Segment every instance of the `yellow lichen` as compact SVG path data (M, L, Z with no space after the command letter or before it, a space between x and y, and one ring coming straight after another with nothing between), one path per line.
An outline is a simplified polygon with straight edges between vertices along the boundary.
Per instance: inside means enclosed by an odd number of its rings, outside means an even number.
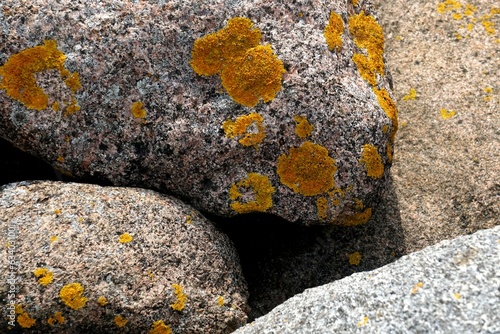
M440 109L440 113L443 119L449 119L456 115L456 112L454 110Z
M411 88L408 93L408 94L403 97L403 100L414 100L416 98L417 94L416 90L414 89L416 88Z
M461 299L461 295L458 293L454 293L454 297L457 299Z
M411 294L415 294L423 287L424 283L423 282L419 282L412 288L411 293Z
M145 108L143 107L143 103L139 101L135 102L134 102L131 107L131 111L132 115L136 118L140 118L141 119L145 118L147 113Z
M463 18L463 14L459 13L455 13L452 15L453 19L457 20L461 20Z
M104 307L104 306L108 304L107 298L103 296L99 296L101 297L98 297L97 302L99 305Z
M230 189L230 199L234 202L230 204L232 209L239 213L260 212L264 212L273 206L272 196L275 190L268 177L257 173L248 173L247 178L232 185ZM243 201L245 195L239 190L243 188L246 191L251 192L252 199Z
M60 156L58 156L57 159L57 161L61 163L65 161L64 157Z
M396 133L398 129L398 112L396 106L394 102L387 91L388 90L382 89L378 89L374 88L373 90L378 100L379 104L386 114L391 121L392 125L392 128L390 136L391 142L394 143Z
M355 6L357 6L359 1L360 0L352 0L352 4Z
M216 32L196 40L192 52L192 59L189 64L197 74L205 76L219 74L221 78L223 86L234 101L249 107L255 106L261 98L265 103L272 100L280 90L282 77L285 72L283 64L276 56L269 45L258 45L262 36L259 29L253 29L253 22L247 18L237 17L229 20L226 27Z
M368 323L369 319L367 316L364 316L363 320L359 322L358 322L357 326L360 327L364 326Z
M256 149L261 142L262 142L266 135L265 129L263 125L263 118L260 114L256 113L250 113L250 114L237 117L235 121L229 120L225 121L222 127L225 133L226 137L233 138L243 136L237 141L241 144L245 146L254 146Z
M63 324L65 323L65 319L62 315L62 312L58 311L59 312L54 312L56 313L52 316L48 318L47 323L52 326L53 325L56 323Z
M359 161L364 164L367 176L372 178L377 179L382 177L384 173L384 166L380 155L376 147L370 144L364 144L362 150L361 158Z
M372 85L376 85L376 72L383 76L384 72L384 63L383 59L384 45L384 35L381 27L371 15L366 16L364 12L362 12L357 15L352 15L349 19L349 30L354 39L355 44L360 48L366 50L367 54L355 53L352 58L354 62L357 66L361 76L364 79Z
M329 50L332 51L334 50L339 51L342 47L342 36L344 32L344 24L341 16L335 12L331 12L328 23L324 29L324 36L326 40Z
M355 226L367 223L370 219L372 215L372 210L371 208L367 208L362 212L353 214L342 219L340 224L344 226Z
M299 116L294 116L294 119L296 123L295 132L300 138L304 138L309 137L314 128L307 120L305 117Z
M36 323L36 319L31 318L26 312L21 312L17 317L17 321L21 327L26 328L30 328Z
M58 241L58 236L56 235L52 236L50 238L51 243Z
M486 87L485 89L484 87L484 92L488 93L486 94L491 94L493 92L493 88L491 87Z
M84 290L83 286L79 283L72 283L64 286L60 291L59 296L65 305L75 310L85 307L88 300L87 298L83 296Z
M120 243L128 243L132 241L133 239L133 237L128 233L124 233L120 235L119 240Z
M321 220L323 220L327 218L328 202L327 198L321 197L319 197L316 201L317 210L318 214L318 218Z
M172 309L173 309L177 311L182 311L184 308L187 301L187 295L183 293L183 289L181 285L177 284L173 284L172 286L174 290L174 292L176 296L176 301L171 305Z
M224 298L221 296L219 296L217 300L217 304L220 306L223 306L224 304Z
M116 326L121 328L125 326L128 322L128 320L121 315L117 315L116 317L115 315L114 321L116 325Z
M82 87L81 86L78 73L71 73L63 66L66 58L63 52L57 49L57 44L55 40L45 40L43 45L32 47L11 56L4 65L0 67L0 75L3 79L0 83L0 89L4 89L8 96L20 102L30 109L41 110L48 108L49 97L44 92L42 88L36 82L35 74L49 70L58 70L65 80L65 84L70 88L73 94ZM72 109L66 112L69 113L74 112L77 107L76 102L73 95ZM59 104L52 104L53 110L59 110Z
M389 143L387 143L386 153L387 155L387 160L390 164L392 162L393 158L393 146Z
M44 286L46 286L51 283L52 283L53 277L53 273L46 268L38 268L34 270L33 273L38 279L38 283Z
M308 141L306 141L298 148L292 147L288 154L283 154L278 158L277 167L277 173L282 183L292 189L296 193L306 196L314 196L328 191L334 187L334 175L337 170L336 161L328 155L328 150L322 146Z
M55 111L59 111L61 109L60 105L58 101L54 101L56 102L53 102L52 107L53 110Z
M464 14L467 16L471 16L476 10L476 6L475 6L471 4L466 4L465 11L464 9Z
M484 19L482 21L481 19L481 24L482 24L485 30L488 34L493 36L495 34L496 30L495 31L495 26L494 22Z
M444 2L440 3L438 3L437 7L437 11L441 14L442 14L448 11L454 10L458 10L462 8L462 7L461 3L456 0L445 0Z
M360 253L356 251L356 252L349 254L348 257L349 263L352 265L358 266L360 264L362 257Z
M148 332L151 334L172 334L172 331L170 327L163 322L163 320L157 320L159 321L155 321L152 326L153 328Z
M56 215L59 215L63 212L59 209L55 209L54 212Z

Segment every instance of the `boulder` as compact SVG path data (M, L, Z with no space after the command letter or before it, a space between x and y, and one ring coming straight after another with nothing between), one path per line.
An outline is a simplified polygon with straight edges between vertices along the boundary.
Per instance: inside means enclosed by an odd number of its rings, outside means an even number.
M22 182L2 187L0 192L1 242L4 246L0 258L1 276L0 298L3 304L0 332L27 329L39 333L110 333L115 332L146 333L229 333L246 322L248 309L246 285L233 244L196 210L178 200L148 190L55 182Z
M109 0L89 3L84 1L34 2L22 7L17 0L2 1L0 16L0 135L22 149L43 158L63 173L79 178L92 176L119 186L138 186L170 193L205 211L227 216L251 212L267 212L305 225L320 224L357 225L369 220L376 205L379 192L384 186L392 160L394 138L397 128L397 111L390 92L390 80L384 61L384 35L369 2L317 1L212 1L128 2Z
M500 258L500 226L489 230L483 230L471 235L440 243L403 257L395 262L372 271L354 274L341 280L308 290L288 300L274 309L270 313L235 331L236 334L267 333L353 333L357 332L378 333L496 333L500 332L500 307L498 301L500 297L500 273L498 269L498 262Z

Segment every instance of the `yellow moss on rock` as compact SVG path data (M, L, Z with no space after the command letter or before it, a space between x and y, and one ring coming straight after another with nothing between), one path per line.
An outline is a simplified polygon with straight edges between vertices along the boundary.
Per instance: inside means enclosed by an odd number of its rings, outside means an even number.
M341 16L335 12L331 12L328 23L324 29L324 36L326 40L329 50L333 51L334 50L339 51L342 47L342 36L344 32L344 24Z
M272 185L267 176L256 173L248 173L247 178L232 185L229 192L230 194L230 198L233 202L230 207L235 211L239 213L260 212L264 212L273 206L272 196L276 189ZM251 191L253 200L245 201L241 200L244 196L240 190L242 188L247 191Z
M171 305L172 309L179 311L183 310L187 301L187 295L183 293L183 289L181 285L177 284L173 284L172 287L174 288L174 292L177 298L175 302Z
M322 146L306 140L299 148L292 147L288 154L283 154L278 158L277 167L277 173L282 183L295 191L293 192L306 196L314 196L328 191L334 187L334 175L337 169L335 160L328 155L328 150Z
M250 113L250 114L237 117L236 121L229 120L225 121L222 127L225 133L226 137L231 138L242 136L244 136L237 141L241 144L245 146L254 146L256 149L261 142L262 142L266 135L265 129L263 125L263 118L260 114L256 113Z
M64 304L69 307L75 310L85 307L88 300L87 298L83 296L84 290L83 286L79 283L72 283L64 286L60 291L59 295Z
M265 102L272 100L280 90L282 77L285 72L283 64L274 53L269 45L259 45L262 36L259 29L254 29L252 21L247 18L238 17L229 19L226 27L216 32L196 40L192 52L191 66L197 74L206 76L220 74L223 86L234 101L248 107L254 107L261 99Z
M365 144L363 147L360 162L364 164L367 176L376 179L378 179L382 177L384 173L384 166L382 162L382 159L376 147L370 144Z
M34 270L33 273L38 279L38 283L44 286L46 286L51 283L52 283L53 277L53 273L46 268L38 268Z
M305 117L299 116L294 116L294 119L296 123L295 132L300 138L304 138L309 137L314 128L307 120Z

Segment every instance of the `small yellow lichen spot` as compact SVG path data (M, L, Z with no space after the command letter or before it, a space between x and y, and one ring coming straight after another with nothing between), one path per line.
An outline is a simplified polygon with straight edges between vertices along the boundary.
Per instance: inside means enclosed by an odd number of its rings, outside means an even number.
M360 264L362 257L360 253L356 251L357 252L352 253L348 255L349 263L352 265L358 266Z
M318 218L321 220L323 220L327 218L328 202L327 198L321 197L319 197L316 201L317 210L318 214Z
M230 194L230 199L234 202L230 204L232 209L239 213L260 212L264 212L273 206L272 196L275 191L275 189L270 182L268 177L257 173L248 173L247 178L232 185L229 192ZM246 195L252 198L251 200L245 200ZM244 190L242 194L240 188ZM247 192L250 194L245 194Z
M217 304L220 306L223 306L224 304L224 298L221 296L219 296L217 300Z
M17 317L17 321L21 327L26 328L30 328L36 323L36 319L31 318L28 314L27 312L21 312Z
M58 156L57 159L57 161L61 163L65 161L64 157L60 156Z
M495 26L494 22L487 20L481 20L481 24L482 24L485 30L488 34L493 36L495 34L496 30L495 31Z
M394 38L398 41L402 41L404 38L403 36L399 35L398 35Z
M172 334L172 331L170 327L163 322L163 320L159 320L155 322L154 322L152 326L153 328L148 332L151 334Z
M344 32L344 24L341 16L335 12L331 12L330 15L328 24L324 27L324 36L326 40L329 50L331 51L335 50L339 52L342 47L342 36Z
M463 18L463 14L459 13L455 13L452 15L453 19L457 20L461 20Z
M104 306L108 304L107 298L103 296L99 296L101 297L98 297L97 302L99 305L104 307Z
M465 11L464 9L464 14L465 16L469 16L473 15L473 14L476 10L476 6L475 6L471 4L466 4Z
M488 93L486 94L491 94L493 92L493 88L491 87L486 87L485 89L484 87L484 92Z
M417 90L416 92L415 88L411 88L408 93L408 94L403 97L403 100L413 100L415 99L417 95Z
M468 23L467 25L467 29L468 31L472 31L474 27L474 24L472 23Z
M364 326L368 323L369 319L367 316L365 316L362 321L358 322L357 326L360 327Z
M454 293L454 297L457 299L461 299L461 295L458 293Z
M115 316L114 321L116 325L116 326L121 328L125 326L128 322L128 320L120 315L116 315L118 316Z
M367 223L370 219L372 215L372 208L367 208L362 212L353 214L344 218L341 222L341 225L346 226L355 226Z
M79 74L75 72L76 73L71 74L65 81L66 85L70 88L73 93L74 93L82 88L80 81Z
M64 324L65 323L65 319L62 315L62 312L59 311L57 312L47 320L47 323L52 326L53 325L56 323Z
M423 287L424 283L423 282L419 282L412 288L411 293L411 294L415 294Z
M233 138L243 136L237 141L241 144L245 146L253 146L258 149L258 145L262 142L266 135L265 129L263 125L263 118L260 114L256 113L250 113L250 114L237 117L236 121L229 120L225 121L222 127L225 133L226 137Z
M63 212L59 209L55 209L54 212L56 215L59 215Z
M352 0L352 4L355 6L357 6L359 1L360 0Z
M145 108L143 107L143 103L139 101L132 103L131 111L132 115L136 118L140 118L141 119L145 118L147 113Z
M46 268L38 268L34 270L33 273L38 279L38 283L44 286L46 286L51 283L52 283L53 279L53 273Z
M449 119L456 115L456 112L454 110L450 110L442 109L441 108L440 113L443 119Z
M187 215L186 218L186 224L192 224L193 220L192 216L191 215Z
M174 288L174 292L177 298L175 302L171 305L172 309L176 310L177 311L182 311L184 308L187 301L187 295L183 293L183 289L181 285L177 284L173 284L172 287Z
M392 123L392 128L390 136L391 142L395 143L394 142L396 133L398 129L398 112L396 106L394 102L387 91L388 90L382 89L379 90L374 88L373 90L378 100L379 104L391 121Z
M368 177L370 177L374 179L378 179L382 177L384 173L384 166L382 162L382 159L376 147L370 144L365 144L362 149L361 159L359 161L364 164L366 172Z
M282 183L292 189L296 193L306 196L313 196L327 192L335 187L334 178L337 168L335 160L328 155L328 150L323 146L307 141L297 148L295 147L290 148L288 155L284 154L278 158L277 167L277 173Z
M52 108L55 111L59 111L61 108L59 102L55 101L54 103L53 101Z
M133 239L133 237L128 233L124 233L120 235L119 240L120 243L128 243L132 241Z
M296 123L295 132L300 138L304 138L309 137L314 128L307 120L305 117L299 116L294 116L294 119Z
M454 10L458 10L462 8L462 4L456 0L445 0L444 2L440 3L438 3L437 10L440 14L442 14L448 11Z
M51 243L58 241L58 236L56 235L52 236L50 238Z
M152 282L154 278L154 273L148 271L147 274L149 277Z
M59 295L64 304L73 309L73 310L77 310L81 308L85 307L88 300L86 297L83 297L84 290L83 286L79 283L72 283L64 286L60 291Z
M387 156L387 160L390 164L392 162L393 158L393 147L389 142L387 145L386 152Z

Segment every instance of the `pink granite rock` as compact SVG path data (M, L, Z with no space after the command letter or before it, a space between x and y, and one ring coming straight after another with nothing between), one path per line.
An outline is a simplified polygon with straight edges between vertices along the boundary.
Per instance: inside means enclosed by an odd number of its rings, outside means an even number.
M233 244L197 211L177 200L148 190L53 182L23 182L0 187L1 252L0 257L2 318L0 332L7 333L9 327L14 330L25 328L34 333L145 333L157 327L157 333L168 333L167 326L175 333L228 333L245 323L247 316L247 289Z
M167 3L107 1L61 1L57 2L6 0L0 6L0 135L24 150L41 157L63 172L78 177L94 176L120 186L140 186L174 194L199 209L226 216L250 212L267 212L305 224L334 224L353 225L366 222L370 218L389 171L397 122L396 110L390 96L389 81L383 59L384 37L368 1L313 1L172 1Z

